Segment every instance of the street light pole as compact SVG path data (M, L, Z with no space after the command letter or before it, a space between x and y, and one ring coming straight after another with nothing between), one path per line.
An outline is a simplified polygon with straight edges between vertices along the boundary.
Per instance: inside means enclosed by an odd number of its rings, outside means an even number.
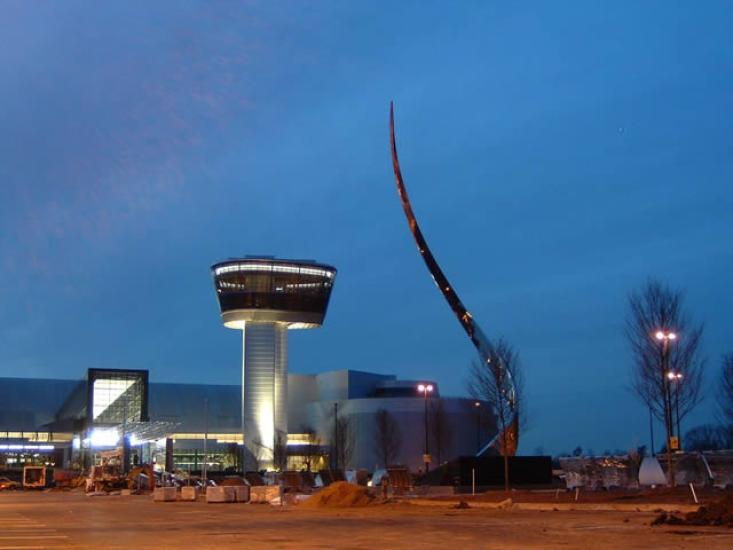
M673 332L658 330L655 335L656 339L661 343L661 347L660 351L663 398L666 430L667 434L666 451L667 449L668 483L670 487L674 487L675 483L674 468L672 460L672 452L671 445L673 436L674 428L672 417L672 411L671 394L669 384L669 343L677 338L677 335Z
M204 431L203 454L203 467L202 469L203 489L205 493L208 484L207 480L208 470L207 472L208 449L208 398L204 398Z
M680 391L679 387L680 385L680 381L681 380L677 379L675 389L676 396L675 400L676 410L676 419L677 429L678 445L680 450L682 449L681 434L680 427L679 404L679 397Z
M676 426L676 431L678 439L678 443L679 449L682 449L679 406L680 408L680 386L683 376L680 372L675 373L670 371L669 376L670 380L674 380L675 384L675 404Z
M338 404L336 401L334 404L334 445L332 446L334 470L338 470Z
M428 393L432 393L433 389L433 384L418 384L417 390L423 394L424 400L424 417L425 439L423 460L425 464L425 472L429 472L429 466L431 459L429 452L428 427L428 414L427 399Z
M650 403L649 408L649 421L650 433L651 451L651 455L652 457L656 456L654 448L654 443L653 420L652 407Z
M666 420L668 428L669 436L674 436L674 427L671 410L672 406L671 401L671 396L670 385L668 376L665 376L664 381L665 401L665 413L668 417ZM663 369L665 373L669 373L669 341L665 338L662 348L662 359ZM671 450L671 445L669 440L667 443L668 452Z
M481 419L481 403L477 401L473 404L476 411L476 452L478 453L481 449L480 435Z

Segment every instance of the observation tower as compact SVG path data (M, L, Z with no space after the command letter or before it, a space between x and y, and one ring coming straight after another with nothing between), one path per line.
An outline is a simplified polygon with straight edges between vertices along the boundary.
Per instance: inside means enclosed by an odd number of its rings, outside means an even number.
M319 328L323 323L337 270L333 267L310 260L288 260L271 257L246 257L227 260L214 264L211 268L222 319L225 327L242 330L242 390L241 425L247 460L244 466L251 468L256 460L261 467L272 467L276 443L279 437L284 446L287 436L287 330Z

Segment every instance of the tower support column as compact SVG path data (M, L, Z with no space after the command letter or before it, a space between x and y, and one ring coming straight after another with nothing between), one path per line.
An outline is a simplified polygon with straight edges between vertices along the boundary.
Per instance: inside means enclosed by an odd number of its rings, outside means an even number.
M241 383L241 430L242 444L240 450L240 463L243 475L248 471L247 448L245 444L246 440L246 417L245 413L246 391L246 366L245 362L246 352L246 322L242 321L242 360Z
M238 449L243 471L286 468L288 427L287 416L288 401L287 330L319 328L323 323L336 274L334 267L311 260L287 260L266 256L249 256L241 258L232 258L211 266L215 289L224 327L242 331L242 351L240 428L242 436L242 446Z
M246 322L243 333L243 368L242 372L243 390L243 419L246 453L249 459L245 465L245 469L258 468L272 468L276 442L287 438L287 324L274 322Z

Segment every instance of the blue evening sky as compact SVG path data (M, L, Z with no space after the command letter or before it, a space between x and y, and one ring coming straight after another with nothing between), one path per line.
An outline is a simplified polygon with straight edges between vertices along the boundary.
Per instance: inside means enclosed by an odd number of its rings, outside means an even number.
M488 336L505 335L522 353L531 416L522 451L625 448L648 442L647 416L627 390L630 359L622 332L626 295L651 275L685 289L689 308L706 325L705 352L709 358L708 395L722 352L733 351L731 286L733 219L733 37L728 2L183 2L35 2L3 0L0 29L0 376L81 378L88 367L149 368L153 381L239 383L239 334L221 327L209 271L213 261L254 253L315 259L338 266L339 273L324 328L290 334L290 370L309 373L348 368L438 380L443 394L462 395L474 351L424 267L407 228L395 190L388 149L388 104L395 99L399 153L416 214L443 269ZM710 396L686 426L712 420L714 405Z

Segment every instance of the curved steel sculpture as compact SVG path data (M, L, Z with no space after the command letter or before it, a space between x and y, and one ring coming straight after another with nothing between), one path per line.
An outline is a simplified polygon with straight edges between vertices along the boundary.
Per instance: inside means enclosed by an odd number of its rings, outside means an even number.
M463 304L436 261L420 229L412 209L402 176L397 153L394 124L394 112L393 103L390 103L390 137L393 168L398 192L410 229L422 257L438 288L443 295L476 349L482 362L491 362L491 358L494 353L494 347L474 320L471 314ZM492 447L498 450L501 454L514 455L517 449L519 428L518 405L516 398L516 391L509 371L505 371L509 384L509 390L505 396L507 408L510 412L510 418L505 433L499 433L476 454L481 455Z

